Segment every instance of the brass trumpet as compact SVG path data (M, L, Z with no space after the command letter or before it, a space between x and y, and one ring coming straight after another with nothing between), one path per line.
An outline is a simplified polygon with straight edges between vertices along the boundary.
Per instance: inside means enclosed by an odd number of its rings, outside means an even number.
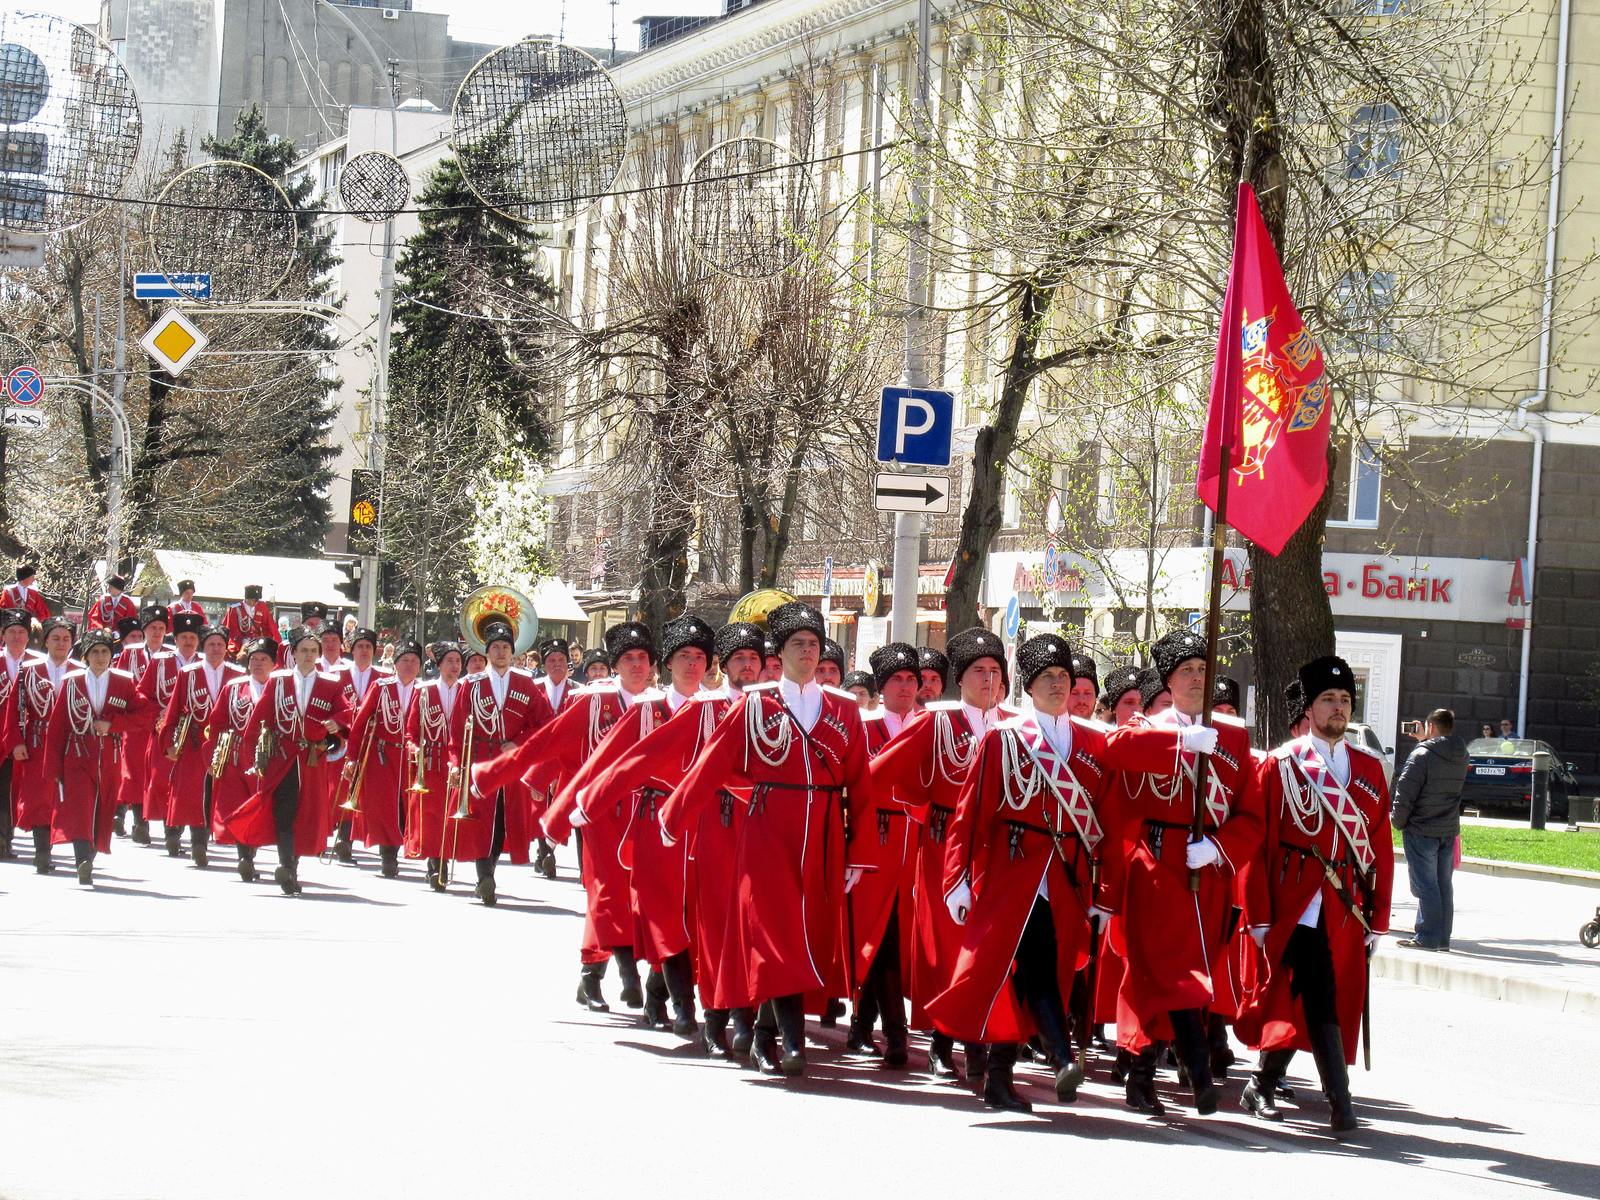
M193 718L191 714L185 713L178 721L170 743L166 750L166 757L173 762L177 761L187 743L190 731L193 724Z
M442 822L439 875L440 890L448 886L453 873L451 866L455 849L459 844L459 821L468 817L471 786L471 772L477 724L476 717L470 706L467 711L460 763L448 773L445 797L446 820ZM457 703L469 702L469 697L459 695Z
M270 723L263 723L256 743L253 762L254 773L259 777L265 776L272 757L277 748L278 736L276 731Z
M228 759L231 753L236 731L230 729L223 732L218 739L212 755L208 771L209 777L214 780L220 779L225 770Z

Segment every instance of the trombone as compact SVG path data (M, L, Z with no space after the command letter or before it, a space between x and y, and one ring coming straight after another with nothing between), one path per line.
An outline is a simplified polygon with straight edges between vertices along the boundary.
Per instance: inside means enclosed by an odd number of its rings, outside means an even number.
M368 761L379 729L373 720L369 724L358 760L346 764L341 774L341 785L345 790L345 799L338 805L338 809L353 816L360 813L360 794L364 783ZM333 846L324 850L318 861L332 862L332 855L336 852L337 840Z
M418 795L426 793L425 773L426 769L424 747L420 744L412 744L410 751L413 773L413 781L407 790L411 794Z
M445 819L442 824L438 879L440 890L444 890L452 880L454 854L459 844L459 822L469 817L472 760L477 726L476 713L471 709L469 697L459 696L457 702L469 702L466 714L466 725L459 764L448 773L444 799Z

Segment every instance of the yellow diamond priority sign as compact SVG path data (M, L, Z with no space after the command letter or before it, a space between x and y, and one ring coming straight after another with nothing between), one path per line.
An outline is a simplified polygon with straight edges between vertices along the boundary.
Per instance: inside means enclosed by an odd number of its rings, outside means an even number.
M175 308L168 308L139 342L155 362L173 377L179 376L206 347L210 339Z

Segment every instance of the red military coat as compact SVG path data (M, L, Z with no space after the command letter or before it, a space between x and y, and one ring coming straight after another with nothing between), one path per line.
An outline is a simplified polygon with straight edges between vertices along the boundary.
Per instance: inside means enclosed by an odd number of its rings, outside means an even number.
M152 725L145 750L146 776L142 793L144 818L148 820L165 820L169 801L172 763L166 756L166 747L157 742ZM140 692L151 705L156 714L164 713L176 689L179 675L183 667L200 659L181 660L176 650L160 651L152 656L138 682Z
M407 738L408 716L417 692L417 683L404 688L393 675L375 676L353 721L350 750L335 801L341 804L348 795L355 772L360 771L359 811L354 820L353 834L366 846L399 846L402 842L402 819L407 789L413 776Z
M453 709L461 693L461 681L447 689L441 679L419 683L407 716L407 740L414 754L420 755L424 791L407 791L407 819L405 831L405 851L409 858L459 858L459 844L453 836L460 823L448 820L446 810L449 778L458 756L458 749L453 739Z
M507 745L520 746L537 733L540 718L533 695L537 687L528 671L510 667L504 704L496 703L488 670L463 678L452 713L452 736L458 756L466 754L466 735L470 720L474 732L469 767L492 760L506 752ZM527 864L531 838L529 789L518 776L490 789L477 784L469 801L469 817L455 823L462 827L452 835L457 842L455 857L463 861L487 857L492 846L496 794L504 792L504 849L514 864Z
M871 769L878 804L875 813L854 818L850 862L870 863L872 852L885 856L851 889L859 982L886 929L890 913L899 905L902 952L913 1028L931 1028L925 1003L947 987L963 935L943 904L947 835L979 741L960 701L940 701L920 712L872 758ZM1010 717L1014 710L998 708L997 717Z
M200 617L203 623L205 619L205 611L197 601L177 598L170 601L169 608L170 615L175 618L180 615L195 615Z
M222 627L228 638L229 654L235 657L241 652L245 643L256 638L269 638L276 642L280 640L277 624L268 605L262 601L249 602L237 601L229 604L224 613Z
M119 785L118 804L133 807L141 817L144 811L144 798L149 776L149 755L153 738L153 729L130 733L124 737L122 748L122 766ZM147 644L142 643L122 648L112 662L113 667L130 673L137 683L141 683L152 656Z
M224 684L221 700L212 706L205 733L206 743L215 748L225 739L227 744L222 753L221 772L212 779L211 797L212 801L211 830L217 841L232 845L236 839L226 824L253 791L253 777L246 773L253 767L255 741L246 738L246 731L259 694L252 679L247 676L235 675Z
M46 744L49 722L56 690L48 657L41 656L28 662L19 678L6 712L6 743L10 746L14 761L12 787L15 826L22 828L48 827L53 820L58 794L55 778L46 759ZM56 677L63 680L70 672L84 669L84 664L69 657L59 668ZM21 761L15 761L15 751L20 745L28 757Z
M50 619L51 614L47 603L38 589L23 583L15 583L6 587L0 594L0 608L12 609L26 611L41 625Z
M1259 765L1258 788L1264 807L1266 837L1240 874L1246 927L1268 926L1264 951L1250 954L1245 975L1246 996L1234 1028L1249 1046L1266 1049L1311 1049L1301 1004L1291 993L1289 973L1280 966L1291 933L1317 901L1333 961L1337 1009L1347 1061L1354 1064L1368 968L1365 947L1367 927L1378 933L1388 932L1394 867L1388 789L1380 760L1363 747L1349 744L1349 784L1339 785L1308 734L1274 750ZM1354 899L1368 927L1352 913L1348 899ZM1329 866L1338 880L1337 888L1327 874Z
M1185 851L1195 804L1196 756L1180 754L1178 711L1173 708L1153 718L1136 717L1107 735L1107 762L1119 771L1112 807L1122 825L1123 893L1105 906L1118 910L1111 924L1111 937L1125 964L1117 1011L1118 1045L1136 1053L1153 1040L1170 1038L1169 1010L1209 1007L1216 994L1216 977L1230 929L1234 874L1258 850L1264 826L1255 785L1248 734L1241 721L1218 714L1212 719L1220 735L1210 768L1204 828L1219 848L1220 861L1200 871L1200 892L1191 893Z
M1114 840L1108 837L1105 732L1092 722L1070 717L1070 745L1059 754L1047 740L1032 714L1008 721L984 734L972 768L966 772L945 851L945 869L938 903L965 881L974 897L955 960L947 966L948 987L925 1003L935 1027L966 1042L1021 1041L1035 1032L1032 1022L1008 985L1017 948L1042 884L1047 892L1057 951L1057 980L1063 997L1070 995L1074 973L1088 960L1094 930L1087 910L1097 902L1104 908L1118 892Z
M735 903L717 972L717 990L734 1006L752 1005L774 997L808 993L836 996L851 992L849 954L841 948L845 854L843 818L846 804L870 804L866 738L857 703L849 692L822 686L818 717L808 733L783 701L780 682L751 686L718 726L696 764L663 805L660 816L664 832L679 841L716 805L723 789L749 790L750 800L738 829L735 868Z
M552 801L542 823L547 837L564 844L571 831L575 812L582 811L582 877L586 891L586 923L582 948L583 961L594 961L618 947L632 947L638 955L654 959L649 947L637 941L632 879L636 851L643 840L633 837L633 827L643 818L653 823L660 796L642 797L637 787L595 785L607 769L673 717L665 693L653 688L636 695ZM571 712L573 731L551 736L553 741L582 740L584 730L577 727L586 715L581 706ZM655 855L649 847L644 849L646 870L661 870L660 859L672 859L670 854ZM658 848L662 844L658 831L655 838ZM556 731L560 721L546 728ZM621 689L613 689L620 701Z
M243 668L228 662L221 663L218 691L212 692L203 658L183 667L157 725L153 743L164 757L169 756L185 716L191 718L176 760L170 763L168 803L162 819L168 828L206 825L205 787L214 744L208 734L210 719L228 682L243 675Z
M294 826L295 852L299 855L321 854L332 826L329 779L336 774L335 762L343 755L351 721L341 680L330 674L317 671L303 713L297 699L293 668L274 671L253 709L245 730L245 742L255 745L260 738L268 738L271 745L264 772L253 777L255 789L225 825L241 845L262 846L277 841L272 808L273 793L291 772L297 771L299 803ZM338 744L328 751L326 721L335 724Z
M530 790L530 812L532 828L538 829L549 806L570 775L563 775L545 763L538 763L523 777ZM585 688L570 676L563 685L558 698L554 697L548 677L536 681L535 702L541 729L580 701Z
M20 731L15 716L17 689L23 673L29 664L44 657L37 652L27 648L21 658L13 663L8 654L0 650L0 760L11 758L13 750L20 740Z
M603 810L612 794L629 796L633 817L627 832L633 870L630 874L636 950L650 961L659 962L685 950L691 950L703 1001L708 1007L725 1007L716 994L714 965L720 955L733 897L736 800L732 793L721 796L715 811L706 810L687 837L669 845L660 835L659 804L691 769L734 700L727 691L702 691L582 788L584 812Z
M123 593L114 597L107 593L91 605L87 614L87 626L89 630L105 628L115 631L117 625L123 618L137 618L138 610L132 598Z
M60 789L52 824L52 840L59 843L89 839L102 854L110 850L119 778L121 735L150 722L155 714L127 673L108 669L105 699L98 710L93 706L88 685L88 670L83 668L66 675L52 702L44 755L49 780ZM111 732L103 736L93 731L98 719L110 721Z

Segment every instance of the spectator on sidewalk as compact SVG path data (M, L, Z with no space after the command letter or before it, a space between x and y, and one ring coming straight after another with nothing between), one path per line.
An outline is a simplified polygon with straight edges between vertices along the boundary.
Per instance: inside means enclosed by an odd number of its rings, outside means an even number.
M1419 906L1413 938L1401 940L1399 946L1428 950L1449 950L1452 930L1454 850L1460 827L1460 798L1468 766L1467 746L1454 732L1454 713L1441 707L1427 717L1426 738L1413 749L1394 784L1392 825L1401 831L1410 889Z

